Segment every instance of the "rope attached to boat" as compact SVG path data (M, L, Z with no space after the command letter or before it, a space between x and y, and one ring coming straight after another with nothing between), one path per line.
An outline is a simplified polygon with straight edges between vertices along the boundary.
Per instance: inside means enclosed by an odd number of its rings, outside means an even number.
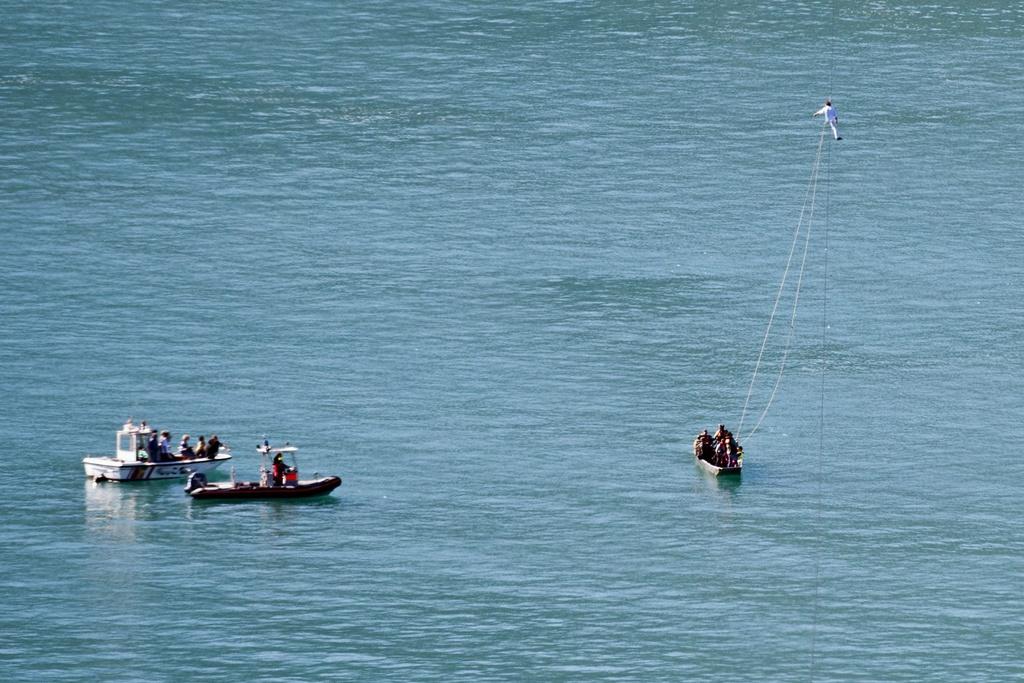
M808 257L819 173L826 134L828 127L826 123L822 128L807 188L785 267L766 328L743 407L737 433L742 435L750 401L763 359L767 345L792 267L796 250L803 233L804 245L795 287L787 337L778 373L766 404L751 429L740 441L745 441L754 435L760 427L772 404L780 385L794 336L796 315ZM806 216L806 232L804 229Z

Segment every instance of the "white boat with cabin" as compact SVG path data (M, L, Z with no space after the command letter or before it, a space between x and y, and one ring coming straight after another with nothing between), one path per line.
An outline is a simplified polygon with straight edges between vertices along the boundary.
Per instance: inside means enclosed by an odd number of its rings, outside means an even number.
M193 458L154 462L149 461L146 445L148 439L155 431L144 423L135 426L130 419L117 433L115 456L87 456L82 460L86 476L99 481L145 481L150 480L184 478L194 472L208 473L232 458L226 446L222 446L215 457Z

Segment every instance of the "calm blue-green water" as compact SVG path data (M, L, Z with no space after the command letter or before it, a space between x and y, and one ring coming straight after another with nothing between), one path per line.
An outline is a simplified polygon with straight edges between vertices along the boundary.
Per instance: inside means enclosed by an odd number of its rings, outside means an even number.
M998 681L1024 678L1024 530L1021 475L1024 255L1021 209L1024 8L1018 2L840 2L797 2L299 2L4 3L0 31L0 458L0 679L13 681L500 680ZM217 433L234 447L239 476L255 475L254 445L263 434L300 443L303 471L341 474L345 484L328 499L304 504L200 505L173 483L98 486L84 481L81 456L112 450L114 430L130 415L178 433ZM688 445L698 429L737 422L809 179L830 80L844 141L827 144L795 339L779 393L760 431L749 441L742 483L715 482L694 468ZM751 401L762 408L776 365ZM778 361L782 335L774 337L765 361ZM823 208L829 203L827 288Z

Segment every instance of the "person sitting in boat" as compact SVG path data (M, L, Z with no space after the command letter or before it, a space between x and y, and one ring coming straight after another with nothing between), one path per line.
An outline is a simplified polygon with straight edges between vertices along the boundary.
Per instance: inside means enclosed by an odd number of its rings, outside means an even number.
M205 458L207 457L207 446L204 435L200 435L197 440L197 444L194 450L194 456L196 459Z
M162 431L159 443L159 459L162 461L169 461L174 459L174 455L170 444L171 434L167 431Z
M697 458L706 460L710 462L714 455L714 451L710 436L707 430L699 434L694 443L694 453Z
M195 454L194 450L189 442L190 438L190 434L184 434L179 445L179 456L182 458L189 459L194 458Z
M216 457L222 445L216 434L213 434L206 445L206 457L213 459Z
M150 434L146 444L146 451L149 462L158 462L161 460L160 453L159 438L157 432L153 430Z
M702 454L702 458L708 462L713 462L715 457L715 448L711 437L706 430L703 434Z
M280 486L284 485L287 468L282 453L278 452L273 459L272 472L273 486Z

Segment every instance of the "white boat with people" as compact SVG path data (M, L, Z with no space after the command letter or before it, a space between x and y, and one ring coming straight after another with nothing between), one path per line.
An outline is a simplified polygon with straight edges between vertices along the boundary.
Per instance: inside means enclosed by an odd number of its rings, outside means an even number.
M209 441L200 436L195 448L189 444L189 435L184 435L177 449L172 450L170 446L170 433L166 431L159 433L144 421L137 425L130 418L116 434L115 454L111 456L87 456L82 460L86 476L97 481L142 481L183 478L194 472L209 473L232 457L227 446L221 443L216 435L211 436Z

